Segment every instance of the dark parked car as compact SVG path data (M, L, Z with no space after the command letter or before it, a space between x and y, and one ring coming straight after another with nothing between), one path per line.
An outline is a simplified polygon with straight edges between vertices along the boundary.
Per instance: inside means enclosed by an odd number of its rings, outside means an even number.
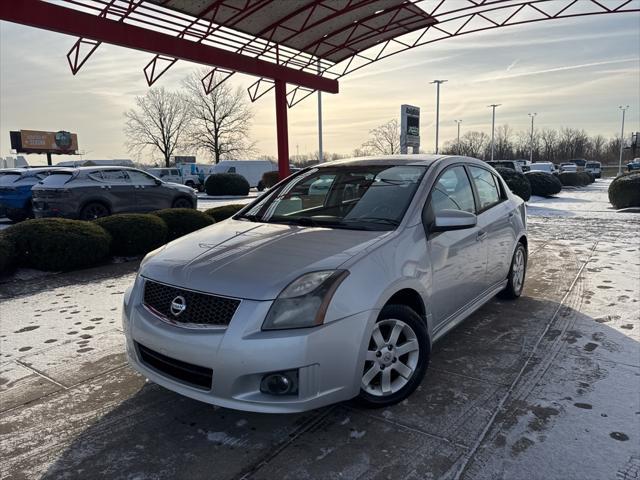
M62 169L54 171L32 189L34 214L37 218L46 217L62 217L89 220L117 213L132 212L146 212L167 208L196 208L197 202L196 191L189 187L173 183L165 182L141 170L123 167L83 167L76 169Z
M15 222L21 221L27 218L33 217L31 188L49 175L57 167L37 167L35 168L21 168L0 170L0 211L10 219Z

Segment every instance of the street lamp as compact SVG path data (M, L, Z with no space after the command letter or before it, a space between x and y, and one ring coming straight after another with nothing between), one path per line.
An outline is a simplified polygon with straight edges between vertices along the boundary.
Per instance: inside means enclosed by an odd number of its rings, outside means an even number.
M624 130L625 116L626 110L629 108L629 104L625 106L619 106L619 108L622 112L622 118L621 133L620 140L619 161L619 165L618 176L622 175L622 160L623 156L624 134Z
M447 80L435 80L429 83L436 84L437 92L436 97L436 124L435 145L435 153L438 154L439 140L439 108L440 88L440 84L447 82Z
M495 124L495 111L497 107L501 105L502 104L490 104L492 105L487 106L492 108L492 123L491 144L491 161L495 160L494 159L494 154L495 146L494 142Z
M533 163L533 145L534 125L534 119L537 114L537 113L533 112L535 113L531 113L527 114L531 117L531 123L530 144L530 163Z
M460 155L460 125L462 122L462 120L454 120L454 121L457 125L457 145L456 143L457 150L457 154Z

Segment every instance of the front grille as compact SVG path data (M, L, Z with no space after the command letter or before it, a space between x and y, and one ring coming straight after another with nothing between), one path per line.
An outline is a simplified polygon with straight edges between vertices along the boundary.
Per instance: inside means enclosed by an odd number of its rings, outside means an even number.
M187 384L208 390L211 390L212 378L212 369L199 366L168 357L146 347L141 344L136 342L137 351L141 360L144 364L161 373L174 379Z
M174 323L187 325L220 326L228 326L241 300L228 298L186 290L147 280L144 289L144 305L158 315ZM182 297L185 308L181 313L172 312L171 305L178 297Z

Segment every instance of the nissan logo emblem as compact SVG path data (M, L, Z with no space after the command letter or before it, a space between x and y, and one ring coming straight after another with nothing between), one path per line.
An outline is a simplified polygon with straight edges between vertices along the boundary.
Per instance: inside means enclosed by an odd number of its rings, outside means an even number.
M176 296L172 301L170 305L170 311L174 316L178 316L186 310L186 301L184 297L182 296Z

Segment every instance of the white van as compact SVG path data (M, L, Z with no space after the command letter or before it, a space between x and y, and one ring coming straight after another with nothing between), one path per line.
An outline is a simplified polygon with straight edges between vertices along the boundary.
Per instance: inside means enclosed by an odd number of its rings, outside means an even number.
M266 160L224 160L209 169L208 174L219 173L235 173L244 177L249 183L250 187L256 187L261 192L264 188L262 181L262 175L266 172L278 170L277 165L273 162Z

